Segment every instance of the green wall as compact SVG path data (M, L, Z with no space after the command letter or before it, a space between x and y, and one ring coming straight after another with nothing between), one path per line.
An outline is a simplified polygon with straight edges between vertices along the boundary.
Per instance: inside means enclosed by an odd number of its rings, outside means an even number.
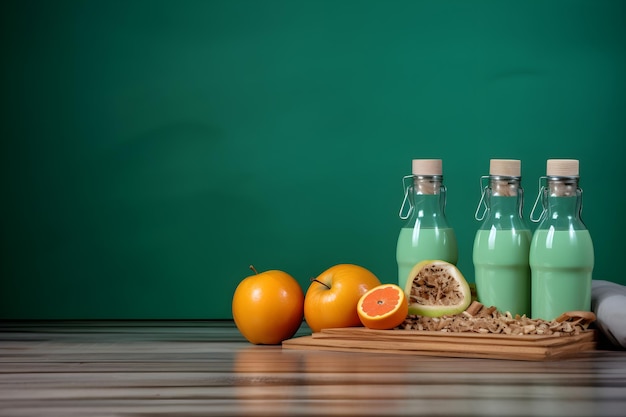
M402 199L401 177L410 172L411 158L442 158L449 193L447 214L458 235L461 271L472 281L471 247L477 224L473 217L479 198L479 177L488 173L489 158L522 158L528 216L547 158L580 158L585 203L583 215L596 247L595 278L624 283L622 231L626 229L626 198L622 189L626 173L626 1L324 1L214 0L46 1L4 1L0 15L1 47L1 242L0 319L131 318L229 318L232 293L252 262L258 270L281 269L293 274L306 290L309 279L335 263L356 263L371 269L384 282L395 281L395 240L402 224L397 215Z

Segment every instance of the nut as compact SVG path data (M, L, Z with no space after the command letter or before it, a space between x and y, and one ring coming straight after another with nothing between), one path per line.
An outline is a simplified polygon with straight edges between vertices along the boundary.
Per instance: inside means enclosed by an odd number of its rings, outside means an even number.
M563 314L554 320L548 321L540 319L533 319L517 315L514 318L510 312L500 312L494 306L486 307L475 300L465 311L457 315L445 316L436 319L414 315L409 315L398 328L408 330L424 330L450 332L472 332L484 334L531 335L551 335L555 336L568 335L575 335L588 329L589 325L597 319L593 312L581 311L571 311Z

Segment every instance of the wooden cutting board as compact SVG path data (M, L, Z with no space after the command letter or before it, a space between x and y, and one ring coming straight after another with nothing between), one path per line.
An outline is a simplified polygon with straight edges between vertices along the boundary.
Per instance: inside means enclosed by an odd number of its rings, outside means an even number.
M284 349L347 351L354 352L372 352L415 355L525 360L535 361L552 360L572 357L596 348L596 335L594 330L589 330L573 336L481 334L477 333L449 333L434 331L406 330L373 330L362 327L326 329L308 336L303 336L287 340L281 344Z

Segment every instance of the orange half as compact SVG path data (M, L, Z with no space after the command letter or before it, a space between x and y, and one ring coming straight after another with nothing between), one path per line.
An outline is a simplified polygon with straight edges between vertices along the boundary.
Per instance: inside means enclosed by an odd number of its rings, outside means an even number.
M393 284L383 284L373 288L361 296L357 305L357 312L362 324L367 328L381 330L393 329L402 323L408 315L408 302L404 290L397 285Z

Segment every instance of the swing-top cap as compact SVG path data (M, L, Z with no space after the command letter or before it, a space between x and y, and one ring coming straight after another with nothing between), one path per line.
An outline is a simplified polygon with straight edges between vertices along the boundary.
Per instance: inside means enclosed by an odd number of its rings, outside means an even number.
M512 159L490 159L490 175L494 176L521 177L521 161Z
M550 177L553 176L557 177L561 176L570 177L579 177L579 160L571 159L548 159L547 164L546 175Z
M442 159L412 159L412 175L442 175Z

